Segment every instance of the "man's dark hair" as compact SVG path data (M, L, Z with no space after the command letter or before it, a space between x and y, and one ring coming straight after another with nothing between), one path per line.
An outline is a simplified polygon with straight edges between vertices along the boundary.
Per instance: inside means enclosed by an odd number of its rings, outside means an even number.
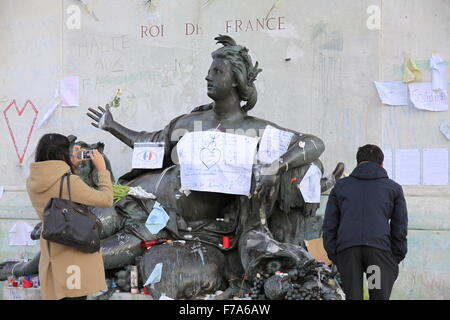
M374 145L367 144L367 145L360 147L359 148L356 156L357 160L357 162L358 166L361 162L368 161L374 162L380 165L382 165L384 160L384 155L382 151L378 146Z

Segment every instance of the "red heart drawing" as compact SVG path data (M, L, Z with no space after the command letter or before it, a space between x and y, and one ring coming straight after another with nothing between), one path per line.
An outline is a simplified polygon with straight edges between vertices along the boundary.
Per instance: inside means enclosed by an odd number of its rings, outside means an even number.
M14 147L20 163L22 163L30 141L31 135L34 129L37 118L39 112L34 105L29 99L20 111L18 107L17 107L15 99L5 108L3 112L9 131ZM28 131L26 138L26 142L25 146L21 155L20 156L16 141L16 133L13 132L10 121L8 117L7 113L12 106L14 106L16 111L19 116L23 116L22 115L29 105L31 106L32 110L35 114L32 120L32 123Z

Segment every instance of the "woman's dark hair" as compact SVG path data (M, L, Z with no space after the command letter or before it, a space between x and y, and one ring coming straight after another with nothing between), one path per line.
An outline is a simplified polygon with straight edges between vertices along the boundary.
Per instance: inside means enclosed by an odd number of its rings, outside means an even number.
M69 166L73 174L74 172L74 167L71 160L70 152L71 144L69 140L66 136L60 134L54 133L50 133L42 136L38 143L36 150L35 158L35 162L39 162L51 160L60 160L66 162Z
M374 145L367 144L367 145L360 147L358 150L356 158L357 158L357 163L360 164L361 162L368 161L374 162L380 165L382 165L384 160L384 155L382 151L378 146Z

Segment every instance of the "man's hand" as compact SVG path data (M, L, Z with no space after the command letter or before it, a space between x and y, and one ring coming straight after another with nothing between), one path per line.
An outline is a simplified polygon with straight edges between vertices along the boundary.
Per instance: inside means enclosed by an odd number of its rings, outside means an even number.
M107 131L107 130L112 124L114 120L112 114L109 109L110 109L110 107L107 103L106 108L106 110L104 109L100 106L98 106L99 111L96 110L92 108L87 108L90 112L86 114L95 121L91 123L93 126L101 129Z

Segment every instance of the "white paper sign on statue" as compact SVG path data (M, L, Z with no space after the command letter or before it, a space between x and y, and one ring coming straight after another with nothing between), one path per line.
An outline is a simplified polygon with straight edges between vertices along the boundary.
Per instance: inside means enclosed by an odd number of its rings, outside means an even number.
M250 192L253 162L255 157L257 142L256 138L235 134L212 131L207 131L203 132L192 132L184 135L177 145L177 151L180 163L181 179L181 187L191 190L241 195L248 195Z
M277 159L278 159L285 154L289 147L291 140L294 135L292 132L281 130L269 125L267 125L262 136L259 146L258 154L258 158L261 163L266 164L270 164Z
M132 163L132 168L137 169L157 169L162 168L163 161L164 155L164 142L140 142L134 144L134 147Z

